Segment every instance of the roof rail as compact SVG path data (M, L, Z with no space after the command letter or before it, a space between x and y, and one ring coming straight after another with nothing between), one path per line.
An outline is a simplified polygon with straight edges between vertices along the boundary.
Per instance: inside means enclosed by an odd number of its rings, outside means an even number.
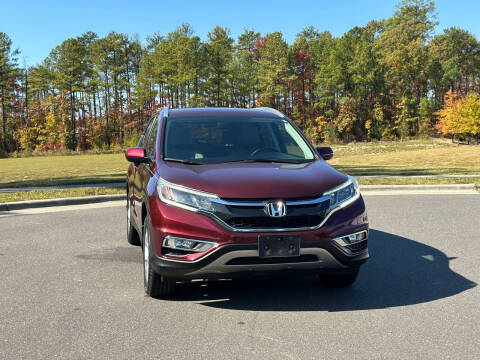
M259 110L266 111L274 114L282 118L285 118L285 115L283 113L276 109L268 107L260 107L255 109Z
M169 110L168 106L164 106L163 110L164 116L165 117L167 118L169 114Z

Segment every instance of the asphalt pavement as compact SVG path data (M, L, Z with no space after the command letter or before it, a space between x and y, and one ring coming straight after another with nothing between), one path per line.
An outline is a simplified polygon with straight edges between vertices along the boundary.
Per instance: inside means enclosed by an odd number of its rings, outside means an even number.
M370 240L371 259L363 268L356 283L349 289L327 288L313 277L291 277L266 281L238 282L197 282L180 286L176 296L169 300L156 300L143 295L141 248L128 245L125 238L125 210L122 202L30 209L0 214L0 359L328 359L480 359L480 246L480 195L467 195L369 195L365 197L371 225Z

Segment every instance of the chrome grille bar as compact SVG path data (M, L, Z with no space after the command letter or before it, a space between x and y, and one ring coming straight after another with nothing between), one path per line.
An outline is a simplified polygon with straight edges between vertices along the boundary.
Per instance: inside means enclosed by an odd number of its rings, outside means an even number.
M229 201L221 199L211 199L211 201L220 204L228 206L247 207L261 207L265 206L266 201L258 202L251 202L233 201ZM284 203L288 206L296 206L315 205L330 200L331 196L327 195L328 196L323 196L318 198L307 200L291 201L287 201Z

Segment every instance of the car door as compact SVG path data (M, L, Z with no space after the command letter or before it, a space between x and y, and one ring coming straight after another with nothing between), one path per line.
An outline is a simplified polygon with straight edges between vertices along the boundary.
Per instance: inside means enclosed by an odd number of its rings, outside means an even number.
M138 165L132 161L129 165L127 172L127 201L129 202L131 214L131 222L134 226L138 228L138 223L136 215L136 204L137 202L136 197L139 192L137 188L138 185L136 180ZM141 136L137 144L137 147L144 147L144 132Z
M132 171L133 173L132 181L130 185L130 192L132 212L133 217L138 228L142 227L141 226L141 206L142 194L141 183L138 171L140 164L136 164L132 163L133 167ZM146 144L146 140L150 131L153 121L153 117L148 123L146 128L141 136L137 145L137 147L145 148Z
M135 187L138 192L135 196L136 201L135 208L135 215L137 219L137 223L141 226L142 222L142 211L141 213L143 199L146 197L146 189L150 178L154 175L155 167L156 144L158 125L158 114L152 120L147 129L144 140L145 156L151 160L146 163L141 163L136 170L135 183L136 181Z

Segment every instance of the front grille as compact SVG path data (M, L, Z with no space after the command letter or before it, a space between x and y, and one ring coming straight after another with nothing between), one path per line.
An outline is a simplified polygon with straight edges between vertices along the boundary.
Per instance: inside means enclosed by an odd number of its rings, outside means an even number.
M318 261L318 257L314 255L300 255L302 256L290 257L274 257L270 258L250 257L241 257L232 259L227 262L226 265L247 265L270 264L274 264L295 263L314 262Z
M261 229L280 228L286 229L293 228L311 227L319 225L322 221L324 217L321 215L306 215L304 216L288 216L276 218L263 216L259 217L234 217L226 220L227 224L235 228L242 229L253 229L257 228Z
M281 199L285 202L286 208L286 216L278 217L271 217L265 212L265 207L271 200L248 199L248 201L244 199L235 201L222 199L214 203L215 215L229 226L240 231L255 231L258 229L270 230L268 229L282 229L287 230L292 229L311 228L320 225L327 215L330 208L330 196L323 196L316 198L293 198Z

